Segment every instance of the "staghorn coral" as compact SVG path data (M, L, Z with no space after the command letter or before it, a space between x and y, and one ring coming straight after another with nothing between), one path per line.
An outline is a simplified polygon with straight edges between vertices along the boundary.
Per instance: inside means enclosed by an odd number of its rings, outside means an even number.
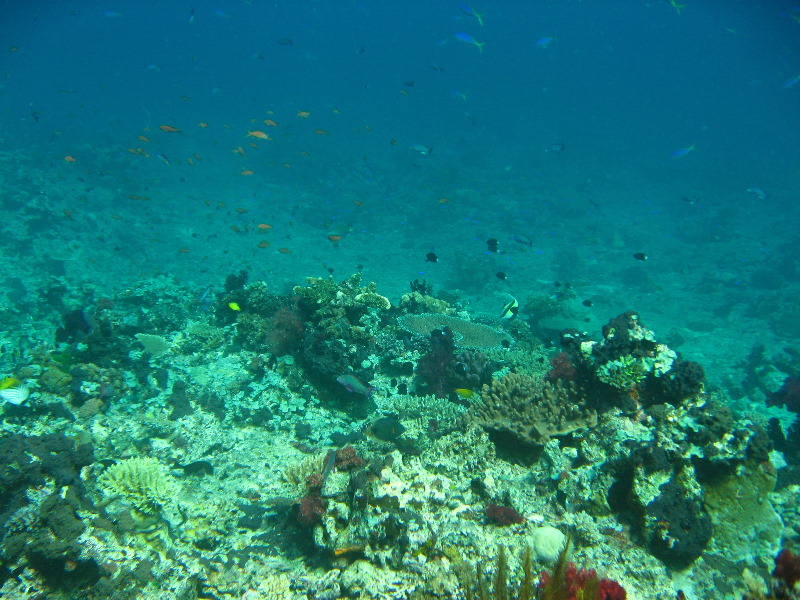
M172 491L172 485L171 478L158 460L148 457L134 457L116 463L104 471L98 479L99 484L108 495L120 497L129 504L137 511L145 515L153 516L159 514L163 506L168 500Z
M506 344L510 345L513 340L508 334L488 326L442 314L427 313L416 315L408 314L399 318L398 323L404 330L420 335L428 335L432 332L447 327L453 332L455 345L465 348L482 349L492 348Z
M582 428L593 427L597 424L597 414L595 410L588 408L582 399L577 387L573 382L542 382L527 376L511 373L498 380L493 380L491 384L483 387L480 400L473 404L469 412L470 418L486 430L509 435L528 445L544 445L553 436L565 435Z

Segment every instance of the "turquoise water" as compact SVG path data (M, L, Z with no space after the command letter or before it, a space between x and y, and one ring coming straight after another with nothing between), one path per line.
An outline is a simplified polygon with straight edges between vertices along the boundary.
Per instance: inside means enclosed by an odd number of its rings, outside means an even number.
M138 411L157 419L173 380L200 377L201 365L212 365L201 384L234 402L290 402L292 414L321 428L345 429L396 407L393 403L351 410L325 401L330 392L298 354L285 369L228 370L225 356L250 361L237 345L233 324L242 322L225 289L226 276L246 270L249 282L265 281L271 294L292 296L309 276L343 280L357 271L396 307L416 279L474 319L500 328L499 314L511 297L520 301L519 315L546 360L558 351L559 331L568 326L597 335L612 316L634 309L659 340L706 369L706 391L736 409L741 418L774 415L791 424L791 411L765 413L765 399L800 370L796 339L800 336L800 235L800 8L789 2L609 2L365 2L252 2L5 2L0 5L0 163L3 275L3 370L32 387L31 401L4 414L7 431L32 435L55 430L94 444L96 459L152 454L163 462L199 460L206 448L136 450L136 439L159 438L146 426L109 443L107 431ZM140 359L168 372L170 384L145 393L145 375L100 412L101 425L85 416L69 427L35 406L62 401L74 413L81 407L73 389L42 381L49 352L82 352L80 338L53 340L67 313L95 308L106 299L115 305L122 345L136 347L135 332L166 337L179 355ZM234 439L255 425L223 413L206 446L217 440L236 464ZM226 329L226 348L184 343L176 338L193 322ZM116 390L140 358L97 352L74 362L119 370ZM273 555L300 562L322 579L320 553L288 544ZM292 437L288 427L252 433L284 450ZM797 516L782 513L787 540L796 539ZM763 571L780 545L780 535L758 557ZM251 581L240 573L240 588L213 597L243 597ZM201 572L203 561L184 549L186 570ZM28 566L6 555L4 564L17 578ZM369 371L380 394L392 375ZM312 438L319 452L335 444L323 432ZM795 506L796 488L788 486L778 505ZM632 597L659 597L651 580ZM163 305L176 308L148 321L140 316ZM371 556L371 564L406 573L399 565ZM153 580L185 577L165 568ZM381 589L369 597L411 597ZM248 377L257 381L257 391L244 392ZM499 479L507 466L492 463Z

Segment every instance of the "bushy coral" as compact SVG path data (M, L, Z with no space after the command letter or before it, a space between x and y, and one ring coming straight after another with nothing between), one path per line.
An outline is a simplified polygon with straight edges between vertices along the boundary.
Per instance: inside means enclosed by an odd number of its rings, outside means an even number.
M480 398L472 406L469 413L471 419L485 429L509 436L525 445L543 445L554 436L565 435L579 429L596 426L598 413L589 405L573 382L543 382L528 376L512 373L483 386Z
M158 460L150 457L136 457L120 461L109 467L98 477L98 482L106 493L111 496L118 496L131 505L134 510L149 516L156 516L169 499L173 489L171 478Z

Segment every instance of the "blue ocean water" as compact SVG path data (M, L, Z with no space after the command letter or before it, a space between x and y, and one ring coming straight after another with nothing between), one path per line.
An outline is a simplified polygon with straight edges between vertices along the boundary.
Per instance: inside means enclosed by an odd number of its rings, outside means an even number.
M416 278L457 295L473 313L498 316L509 296L520 299L520 315L541 339L556 342L560 328L570 326L595 332L621 311L635 310L670 346L705 367L709 386L752 411L799 366L800 296L800 9L792 2L543 1L462 3L445 1L293 1L81 2L0 2L0 168L6 320L57 320L65 305L50 305L45 291L58 281L70 307L112 296L140 282L169 276L198 297L242 269L280 294L312 277L344 278L358 271L394 303ZM526 297L560 298L567 288L570 302L560 315L540 317Z

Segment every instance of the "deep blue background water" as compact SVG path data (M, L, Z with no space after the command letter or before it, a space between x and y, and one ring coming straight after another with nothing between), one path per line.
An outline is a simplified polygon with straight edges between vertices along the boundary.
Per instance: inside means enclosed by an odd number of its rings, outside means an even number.
M493 312L504 294L550 293L556 280L572 282L595 306L581 318L593 329L622 310L637 309L661 332L679 326L688 348L726 365L759 340L800 336L800 262L796 254L800 177L800 85L787 85L800 75L800 8L789 2L691 1L679 13L667 2L475 2L484 25L454 2L254 2L0 2L0 115L6 223L18 222L3 237L4 247L33 292L55 270L47 258L66 247L77 259L66 264L67 279L89 300L144 277L169 273L200 292L241 267L283 291L312 275L342 278L359 269L395 300L417 276L440 288L458 288ZM462 32L485 44L483 51L454 37ZM486 238L499 238L502 253L487 253ZM246 137L254 128L270 134L271 142ZM265 237L252 230L261 221L274 226ZM412 149L415 143L433 148L427 156ZM651 257L646 264L631 258L641 250ZM182 129L178 134L158 130L164 123ZM694 150L676 159L671 154L692 145ZM441 263L424 262L433 249ZM702 346L707 333L716 330L714 341ZM531 246L512 241L523 234ZM329 234L345 235L332 245Z

